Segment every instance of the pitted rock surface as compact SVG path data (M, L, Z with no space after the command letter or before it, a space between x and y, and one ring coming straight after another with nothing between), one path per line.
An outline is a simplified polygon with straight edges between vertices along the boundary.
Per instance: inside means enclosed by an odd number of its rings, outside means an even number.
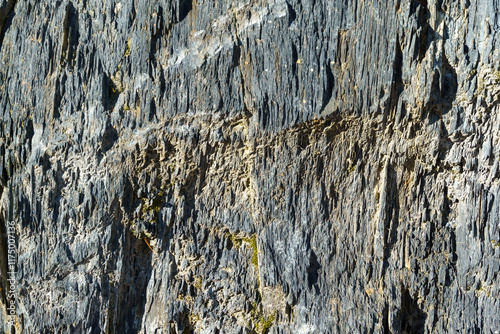
M500 121L500 2L496 0L364 0L342 1L310 0L132 0L0 0L0 283L0 332L18 333L498 333L500 329L500 205L499 201ZM16 242L15 321L9 323L8 227L14 221Z

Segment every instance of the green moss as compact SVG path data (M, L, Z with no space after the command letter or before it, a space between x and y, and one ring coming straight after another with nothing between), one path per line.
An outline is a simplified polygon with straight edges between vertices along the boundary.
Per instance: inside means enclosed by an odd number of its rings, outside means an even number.
M124 57L128 57L130 55L131 45L132 42L130 38L127 42L127 44L126 49L124 53Z
M252 264L258 268L258 255L257 242L256 235L254 235L248 240L247 240L252 248L253 249L252 260L251 259Z
M162 206L164 200L165 194L164 190L160 190L157 194L153 200L151 205L147 206L145 203L146 199L144 198L142 199L143 203L142 212L144 213L149 212L153 212L158 213Z
M112 81L109 87L109 95L114 104L115 103L118 97L118 96L122 91L122 89L116 85L116 83Z
M228 232L227 231L226 236L229 240L230 239L233 245L238 250L242 243L242 239L237 237L233 235Z
M253 251L252 254L251 262L258 270L258 256L257 237L255 234L248 238L249 237L238 237L227 232L226 235L227 238L230 239L236 249L240 248L243 242L249 244Z
M491 297L491 291L492 285L485 285L484 282L480 281L479 281L476 288L475 295L477 297L478 297L483 294L485 294L487 298Z
M260 323L262 327L262 332L260 333L267 333L268 329L272 326L275 319L275 312L274 314L266 318L265 320L264 317L262 317L260 319Z
M155 212L158 212L162 206L165 195L165 193L162 189L157 195L153 201L152 208Z
M140 219L141 221L145 221L147 219L150 224L155 224L158 220L158 215L161 208L162 208L164 199L166 195L164 190L160 190L156 195L152 201L150 206L146 204L147 198L141 198L142 203ZM136 221L130 221L130 230L132 234L135 238L141 239L146 238L146 242L151 249L149 242L153 237L150 233L146 232L142 233L138 233L135 227Z
M255 331L259 333L263 334L267 333L269 329L273 324L276 318L276 311L271 315L267 317L263 316L262 310L258 310L256 302L252 302L252 308L250 312L251 317L251 321L255 324Z
M193 284L196 289L201 290L202 286L202 278L200 277L196 277L194 281L194 284Z
M350 175L352 173L355 171L356 165L352 165L349 169L348 171Z
M262 315L258 315L256 310L255 307L252 311L252 317L255 323L255 328L257 332L263 334L267 333L270 327L272 327L276 317L276 311L271 315L266 318Z

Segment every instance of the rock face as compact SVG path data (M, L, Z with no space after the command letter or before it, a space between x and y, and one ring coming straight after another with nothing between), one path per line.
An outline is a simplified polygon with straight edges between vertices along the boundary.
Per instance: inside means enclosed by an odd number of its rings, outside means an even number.
M500 328L500 205L499 201L500 117L500 2L496 0L366 0L343 1L311 0L130 0L0 0L0 216L2 231L0 246L0 331L12 333L184 333L497 333ZM9 275L9 223L15 226L16 263L14 279ZM9 315L11 303L15 303L15 317Z

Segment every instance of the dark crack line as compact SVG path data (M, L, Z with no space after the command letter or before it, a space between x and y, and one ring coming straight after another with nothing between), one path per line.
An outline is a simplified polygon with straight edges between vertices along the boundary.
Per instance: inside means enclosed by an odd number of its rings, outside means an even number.
M9 0L7 3L5 8L0 9L0 50L2 49L3 43L4 38L6 30L10 25L12 21L13 18L15 5L17 4L17 0Z

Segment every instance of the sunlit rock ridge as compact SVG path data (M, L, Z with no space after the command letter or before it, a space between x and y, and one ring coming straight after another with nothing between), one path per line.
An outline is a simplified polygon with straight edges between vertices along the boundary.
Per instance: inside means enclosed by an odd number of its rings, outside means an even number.
M195 0L155 1L137 0L0 0L0 333L497 333L500 329L500 208L499 204L500 120L500 0Z

